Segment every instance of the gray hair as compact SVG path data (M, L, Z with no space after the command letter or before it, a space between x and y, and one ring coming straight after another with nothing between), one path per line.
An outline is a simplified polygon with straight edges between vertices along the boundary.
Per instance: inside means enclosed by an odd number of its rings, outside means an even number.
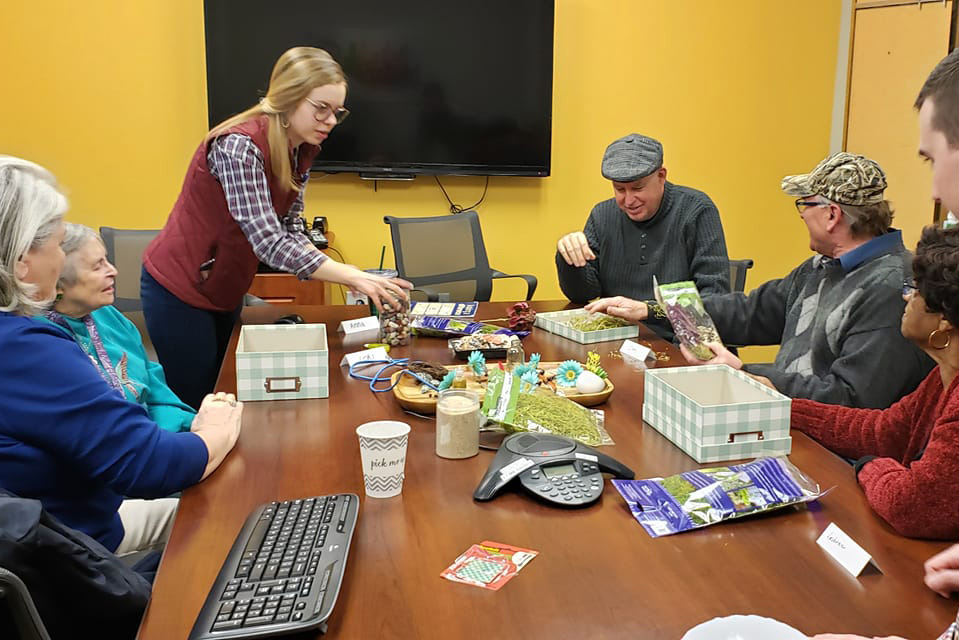
M74 223L65 223L65 234L61 247L65 255L65 261L58 282L59 287L69 287L76 283L77 274L75 254L80 249L86 246L90 241L95 239L103 246L103 240L95 230L85 225Z
M894 213L889 201L884 200L876 204L858 205L852 205L837 203L849 225L851 234L855 237L875 237L887 233L892 223Z
M34 315L48 308L52 300L35 300L37 286L19 280L16 275L16 264L31 250L42 246L58 228L68 207L67 199L59 189L52 174L42 167L29 161L11 156L0 155L0 310L22 315Z

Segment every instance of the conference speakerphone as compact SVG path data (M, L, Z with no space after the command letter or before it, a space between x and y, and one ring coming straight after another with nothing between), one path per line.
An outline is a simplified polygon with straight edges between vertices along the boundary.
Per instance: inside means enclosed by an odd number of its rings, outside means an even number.
M582 506L592 503L600 497L604 487L602 472L608 472L620 478L633 479L635 473L620 462L585 445L568 438L549 434L535 433L516 433L505 438L472 497L479 502L492 499L516 478L525 489L538 498L556 505L569 506Z

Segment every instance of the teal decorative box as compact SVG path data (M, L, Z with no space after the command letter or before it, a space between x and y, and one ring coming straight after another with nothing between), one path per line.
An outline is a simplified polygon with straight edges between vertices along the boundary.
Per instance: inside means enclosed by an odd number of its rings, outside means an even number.
M626 339L639 336L639 330L637 324L631 324L621 327L586 332L572 328L567 324L570 319L582 316L605 316L605 314L591 314L583 309L573 309L561 311L537 313L534 321L534 325L561 336L582 344Z
M325 398L329 395L328 344L325 324L242 325L236 351L237 398L242 401Z
M699 463L745 459L763 456L788 455L792 449L789 429L791 400L754 380L742 372L725 365L706 365L702 366L646 370L644 383L643 419Z

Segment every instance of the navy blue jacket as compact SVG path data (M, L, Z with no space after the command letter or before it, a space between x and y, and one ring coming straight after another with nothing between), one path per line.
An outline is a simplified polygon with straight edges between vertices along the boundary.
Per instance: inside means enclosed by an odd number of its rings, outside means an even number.
M22 497L39 499L44 508L66 525L86 533L114 552L125 534L117 510L124 497L153 498L166 496L200 481L209 458L205 443L195 433L172 433L158 428L141 405L128 401L108 385L78 345L58 328L31 318L0 312L0 485Z

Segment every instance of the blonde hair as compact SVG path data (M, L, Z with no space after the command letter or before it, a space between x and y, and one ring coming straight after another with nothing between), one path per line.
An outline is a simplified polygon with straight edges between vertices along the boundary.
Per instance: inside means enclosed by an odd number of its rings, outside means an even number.
M47 309L53 300L35 300L37 286L19 280L16 275L17 264L30 250L42 246L59 226L68 207L67 199L58 188L54 176L41 166L26 160L10 156L0 155L0 310L22 315L35 315Z
M287 161L290 141L286 131L289 116L316 87L332 84L346 84L346 79L341 67L326 50L310 47L294 47L283 53L277 61L272 71L267 95L256 105L220 123L209 132L207 140L212 140L230 128L263 115L269 118L268 137L272 173L279 183L288 185L293 190L299 191L302 187Z

